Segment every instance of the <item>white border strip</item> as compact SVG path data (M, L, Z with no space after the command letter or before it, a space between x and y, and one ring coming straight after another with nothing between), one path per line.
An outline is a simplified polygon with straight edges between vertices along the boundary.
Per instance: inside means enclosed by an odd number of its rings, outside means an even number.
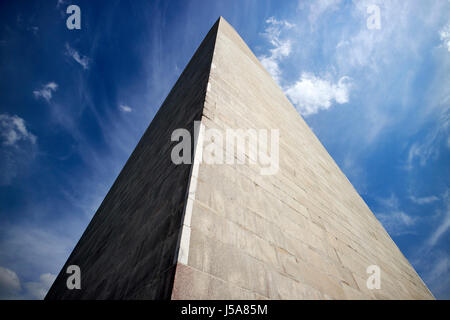
M194 155L190 178L187 197L186 203L184 211L184 219L181 232L181 236L177 261L186 265L188 263L190 239L192 211L194 202L197 185L199 168L200 164L202 161L202 157L204 134L204 126L201 121L195 121L194 123L195 147Z

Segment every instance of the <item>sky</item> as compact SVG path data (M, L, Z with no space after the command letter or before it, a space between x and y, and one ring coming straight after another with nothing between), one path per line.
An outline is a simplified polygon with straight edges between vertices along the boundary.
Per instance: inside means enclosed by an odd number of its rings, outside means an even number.
M151 120L204 37L219 16L223 16L238 32L276 81L428 286L437 299L450 299L450 188L449 177L450 135L450 0L367 1L331 0L301 1L240 0L212 1L78 1L74 0L36 1L9 1L0 1L0 299L42 299ZM81 29L68 29L66 8L73 4L80 8Z

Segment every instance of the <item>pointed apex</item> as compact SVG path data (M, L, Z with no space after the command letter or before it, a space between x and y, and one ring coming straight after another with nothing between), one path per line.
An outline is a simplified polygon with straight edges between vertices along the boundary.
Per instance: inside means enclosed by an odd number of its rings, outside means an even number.
M228 24L226 25L232 26L230 22L227 21L229 20L227 20L223 17L221 15L220 19L221 23Z
M222 16L219 16L219 17L216 22L217 25L223 25L225 24L231 26L229 22Z
M218 17L217 22L226 21L223 16L219 16L219 19Z

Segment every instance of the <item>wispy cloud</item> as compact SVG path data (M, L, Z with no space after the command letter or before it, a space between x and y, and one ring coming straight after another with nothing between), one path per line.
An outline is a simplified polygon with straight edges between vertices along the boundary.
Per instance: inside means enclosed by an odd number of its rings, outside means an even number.
M349 94L351 86L351 79L348 77L341 77L336 83L332 83L330 80L318 78L313 74L304 72L296 83L288 87L285 92L292 101L302 115L307 115L314 114L321 110L325 110L330 108L334 102L341 104L347 103L349 100Z
M286 30L293 28L294 25L284 20L277 20L272 17L266 20L267 26L263 34L269 41L273 47L273 48L269 50L270 54L258 57L262 64L271 75L276 82L280 84L281 76L281 72L279 66L279 62L290 54L291 50L291 39L281 39L281 31Z
M20 274L30 275L34 275L36 272L40 274L49 272L53 272L62 266L65 257L67 257L73 245L74 240L71 234L59 234L56 229L60 227L55 224L47 227L42 225L29 223L20 225L5 225L0 226L1 235L0 250L0 261ZM71 223L76 223L82 217L74 217Z
M447 190L443 197L444 207L444 209L441 214L442 217L436 228L432 233L428 239L427 244L431 247L435 246L439 241L444 234L449 230L450 230L450 190Z
M439 198L435 196L421 197L410 196L411 201L412 201L417 204L423 205L424 204L428 204L439 200Z
M450 256L446 244L443 240L444 235L450 230L450 190L447 189L445 193L439 197L442 202L442 206L433 215L426 220L431 223L431 229L428 236L423 243L414 250L414 264L422 270L424 274L424 278L436 297L443 299L450 299L450 283L449 279L450 269Z
M123 112L127 113L132 112L132 108L127 105L119 105L119 109Z
M46 100L48 102L51 100L53 92L54 92L57 90L58 86L59 85L54 82L50 82L46 84L39 90L34 90L33 93L36 99L42 98Z
M39 31L39 27L35 26L32 26L27 29L31 30L34 35L37 35Z
M389 232L393 236L397 236L408 233L411 233L411 227L415 225L417 218L409 215L400 209L399 201L397 197L393 194L388 198L384 198L377 200L383 208L382 212L377 212L376 215L382 224Z
M0 227L0 261L4 277L9 277L7 283L13 283L14 285L4 286L5 290L9 288L8 294L10 298L24 299L42 299L55 278L55 274L59 272L79 235L79 223L86 224L85 219L75 215L65 215L65 218L60 220L56 219L45 224L35 221L31 217L28 223L19 225L9 224L2 224ZM32 207L40 215L44 214L40 208ZM20 279L20 286L16 283ZM72 228L78 229L75 233Z
M26 290L25 294L25 298L42 300L45 296L56 278L56 275L49 273L40 274L39 281L35 282L28 282L24 283L24 286Z
M27 129L25 120L16 115L0 114L0 142L2 146L0 149L0 185L7 185L11 183L16 176L23 173L35 157L37 149L37 137Z
M20 281L16 273L9 269L0 266L0 299L13 299L17 298L22 288Z
M448 289L450 286L450 256L447 252L439 251L438 252L426 257L422 262L428 266L428 272L426 272L425 277L426 281L432 286L433 292L438 298L443 299L450 299L450 293Z
M397 197L393 194L391 194L389 198L379 198L378 201L384 208L393 209L397 209L399 206L399 201Z
M402 211L391 211L387 213L377 213L376 215L379 219L382 224L389 232L393 236L398 236L412 231L407 228L413 226L416 220L404 212Z
M443 234L444 234L449 230L450 226L450 211L447 211L447 212L441 223L438 228L434 231L428 241L428 242L430 246L434 246L439 240Z
M72 57L76 62L82 66L84 70L87 70L89 68L90 60L87 56L85 56L81 55L78 51L73 48L72 48L67 42L65 46L66 50L66 55Z
M409 149L406 168L410 170L414 167L414 163L417 158L419 165L424 167L430 159L436 159L439 154L439 147L435 142L435 138L434 134L430 134L432 135L428 135L425 141L413 143Z
M349 94L351 86L351 78L344 76L334 82L329 75L325 78L321 78L309 72L303 72L298 80L294 83L283 86L284 81L280 67L280 62L291 54L293 41L286 34L287 31L295 27L295 25L285 20L278 20L273 17L266 20L267 26L263 34L269 41L273 48L269 50L269 54L260 56L259 58L262 64L280 86L282 86L284 91L294 104L302 115L316 114L320 110L325 110L331 107L335 102L339 104L347 103L349 100ZM319 11L323 10L338 3L338 1L321 1L316 8L313 4L313 10L315 15L319 15Z
M442 28L439 32L440 39L442 42L442 46L446 48L450 53L450 23L447 24L447 25Z
M332 11L337 10L342 0L315 0L317 1L312 1L309 6L309 13L308 18L311 26L314 26L315 23L322 14L329 10ZM304 7L305 2L301 1L299 3L300 8Z
M450 148L448 141L450 128L450 106L443 109L433 129L426 135L418 141L412 144L410 148L409 148L407 160L406 169L412 169L416 161L422 166L425 166L429 160L437 159L441 151L442 143L445 147Z
M443 275L447 274L450 270L450 257L446 255L442 255L439 259L438 258L432 269L430 273L432 280L441 279Z
M41 274L37 282L26 282L22 284L18 276L14 271L4 267L0 266L0 299L8 300L9 299L36 299L40 300L44 298L47 292L51 286L56 277L56 276L50 273Z
M2 144L6 146L16 146L18 142L23 141L28 142L32 144L36 144L36 136L28 131L24 119L23 119L16 115L10 116L6 114L0 114L0 135Z
M66 3L66 0L58 0L57 3L56 8L58 8Z

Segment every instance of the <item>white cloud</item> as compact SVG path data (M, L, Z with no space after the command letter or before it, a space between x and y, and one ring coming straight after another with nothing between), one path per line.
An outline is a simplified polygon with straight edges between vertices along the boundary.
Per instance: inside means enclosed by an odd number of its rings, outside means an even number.
M285 92L297 108L302 115L308 115L317 113L320 110L325 110L330 108L334 102L341 104L347 103L349 100L349 96L351 85L351 79L348 77L341 77L337 83L333 83L328 80L317 77L313 74L304 72L296 83L286 88Z
M406 169L410 170L414 167L414 163L417 159L420 166L425 166L429 160L433 160L437 158L441 151L440 149L442 141L446 146L446 147L450 147L448 143L449 132L450 126L450 107L446 107L442 112L441 115L438 119L436 124L431 132L426 135L419 141L413 143L409 149L408 153Z
M37 147L37 139L35 135L28 131L24 120L16 115L11 116L6 114L0 114L0 144L3 148L0 148L0 185L7 185L11 183L16 176L25 174L26 170L36 155Z
M36 99L41 98L45 99L48 103L50 101L52 97L52 93L56 91L58 87L58 85L54 82L50 82L45 85L39 90L32 91Z
M349 180L356 189L360 195L364 195L368 193L367 172L359 162L355 158L352 153L348 152L342 162L342 169Z
M408 49L408 55L411 56L417 53L417 49L421 42L422 38L417 38L418 41L411 41L410 35L411 31L410 21L417 18L416 3L412 1L403 1L393 0L389 1L371 0L354 0L350 10L352 20L354 23L341 30L340 39L336 46L336 58L338 65L341 70L356 71L354 70L374 72L377 74L394 63L396 63L399 56L395 53ZM377 5L380 9L380 17L383 22L380 29L369 29L367 26L367 19L371 16L367 11L368 6ZM422 36L422 34L418 34L417 37Z
M90 60L87 56L82 56L78 51L74 49L73 49L67 42L65 46L66 48L66 55L70 56L86 70L89 68Z
M270 54L261 56L260 55L259 59L261 63L271 75L277 83L280 83L281 72L279 66L279 62L285 57L289 56L292 47L291 40L287 39L281 39L280 35L283 30L293 29L294 25L284 20L277 20L272 17L266 20L266 24L268 24L263 34L269 41L273 47L273 48L269 50Z
M66 1L64 0L58 0L57 3L56 7L58 8L64 4L65 4Z
M409 231L410 227L414 226L417 220L417 218L410 216L400 209L399 202L398 198L393 194L388 198L378 199L378 201L384 209L382 213L376 213L376 216L380 221L384 227L388 230L391 235L399 235L411 232Z
M318 19L322 14L329 10L334 10L338 9L339 5L341 2L341 0L316 0L311 2L309 9L309 14L308 19L312 26ZM300 7L303 7L304 2L300 0Z
M433 294L439 299L443 299L447 300L450 299L450 293L448 288L450 288L450 256L446 252L440 251L430 257L425 258L423 263L428 265L431 267L426 274L426 279L430 284L433 290Z
M46 273L41 275L40 274L39 280L35 282L28 282L24 284L24 286L26 290L25 297L28 299L36 299L40 300L44 299L45 296L56 278L56 275L50 273Z
M430 246L434 246L439 240L443 234L444 234L449 230L450 226L450 212L447 212L446 216L444 218L438 228L433 232L428 241L428 243Z
M440 199L439 198L435 196L421 197L410 196L410 198L414 203L422 205L423 204L428 204L436 201Z
M16 115L10 116L6 114L0 114L0 135L2 144L6 146L14 146L20 141L27 141L32 144L36 144L36 136L29 132L26 127L24 120Z
M450 229L450 191L448 188L445 193L442 195L443 207L437 211L435 215L429 218L434 221L434 228L427 239L420 248L416 249L415 260L415 264L419 265L424 272L424 278L436 297L440 299L450 299L450 278L449 274L450 268L450 256L446 247L447 243L445 241L441 241L443 237Z
M391 211L387 213L377 213L376 215L384 227L388 230L391 235L400 235L409 232L408 228L414 225L416 221L416 218L414 218L402 211Z
M58 233L53 230L45 230L45 226L25 225L4 225L0 226L0 233L2 237L0 244L0 261L7 261L10 265L20 275L26 274L28 276L37 273L41 274L49 271L53 272L61 267L73 246L74 242L74 235L70 234L62 234ZM60 228L60 226L56 225L49 227L49 229L55 229ZM39 206L35 206L35 210L39 210ZM70 223L74 224L78 220L74 220Z
M0 232L1 237L0 246L0 261L9 267L10 272L6 272L0 268L0 292L6 294L9 298L20 299L42 299L55 279L55 273L60 271L79 235L79 234L74 235L73 226L79 223L78 220L72 219L69 224L71 228L67 229L67 217L65 220L64 234L55 233L55 230L61 229L62 222L58 222L54 225L48 226L48 232L43 226L19 225L0 225ZM16 288L21 286L21 289L15 291L11 290L7 291L1 288ZM42 211L37 205L33 206L35 211ZM14 286L6 286L1 283L14 283ZM8 282L1 279L6 277L9 274ZM75 229L81 229L77 225Z
M443 212L443 217L441 221L439 223L437 228L432 233L427 241L427 244L431 247L432 247L437 244L441 237L449 230L450 230L450 191L448 190L447 190L443 197L444 205L445 203L445 208Z
M430 158L434 159L437 157L438 153L438 148L432 143L428 143L422 144L418 143L414 143L410 148L408 154L407 164L406 168L408 169L412 169L413 167L413 163L416 158L419 159L420 166L424 166Z
M448 256L443 256L435 263L433 268L431 272L430 272L432 275L434 279L439 278L443 275L447 273L450 269L450 257Z
M0 299L36 299L40 300L44 298L46 294L56 278L56 275L49 273L45 273L40 275L37 281L26 282L22 285L20 280L18 276L14 271L4 267L0 266Z
M397 209L399 206L399 201L397 197L394 194L390 194L392 195L388 198L382 198L378 199L378 201L384 208L393 209Z
M280 33L280 29L276 28L276 26L280 27L284 27L288 29L293 28L295 25L285 20L278 20L273 17L271 17L266 20L266 24L267 23L271 25L265 30L272 34L276 33L278 37Z
M450 23L447 24L447 25L442 28L439 32L440 40L442 41L442 45L447 48L447 49L450 53Z
M17 298L21 290L21 286L20 281L16 273L9 269L0 266L0 299L12 299Z
M119 109L124 112L128 113L132 111L132 108L126 105L119 105Z

